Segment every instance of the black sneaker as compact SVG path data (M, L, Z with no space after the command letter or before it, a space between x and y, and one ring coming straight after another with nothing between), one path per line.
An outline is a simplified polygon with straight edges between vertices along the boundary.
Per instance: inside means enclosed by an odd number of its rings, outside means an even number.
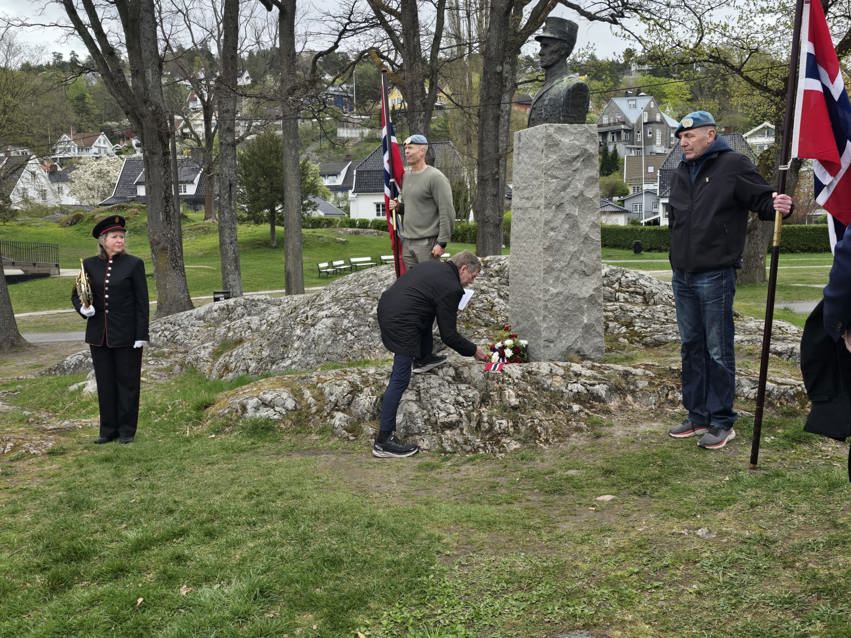
M688 419L685 419L683 422L676 426L672 427L669 431L669 435L675 438L684 438L696 435L701 435L707 432L707 426L696 424Z
M373 446L372 455L378 458L402 458L412 456L419 451L419 447L416 445L404 443L398 440L394 434L389 437L386 441L382 442L376 441Z
M421 361L415 361L412 372L417 374L426 372L445 363L447 358L446 356L431 354Z

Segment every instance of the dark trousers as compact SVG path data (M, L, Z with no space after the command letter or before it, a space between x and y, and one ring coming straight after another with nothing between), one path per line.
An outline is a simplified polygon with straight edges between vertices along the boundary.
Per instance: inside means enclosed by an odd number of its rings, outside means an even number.
M387 435L395 430L397 412L403 394L410 382L413 364L413 357L395 354L391 375L382 402L380 416L380 431L379 436Z
M682 380L682 399L690 420L695 424L727 429L732 427L738 415L733 408L735 393L735 364L733 306L736 284L736 275L733 267L697 273L674 270L672 281L678 326L681 340Z
M114 348L90 345L97 386L100 417L100 436L107 438L132 438L135 434L137 426L139 406L142 358L143 348L121 347Z

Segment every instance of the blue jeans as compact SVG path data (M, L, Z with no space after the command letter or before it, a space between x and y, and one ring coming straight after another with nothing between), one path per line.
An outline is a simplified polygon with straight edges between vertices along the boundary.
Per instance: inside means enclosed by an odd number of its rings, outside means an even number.
M682 374L682 400L690 419L694 424L726 429L732 428L738 414L733 409L735 393L735 370L733 304L736 284L735 268L727 268L697 273L674 270L672 281L681 346Z
M412 357L395 353L391 375L382 402L380 414L380 434L385 434L393 432L396 426L396 418L399 405L403 394L410 382L414 358Z

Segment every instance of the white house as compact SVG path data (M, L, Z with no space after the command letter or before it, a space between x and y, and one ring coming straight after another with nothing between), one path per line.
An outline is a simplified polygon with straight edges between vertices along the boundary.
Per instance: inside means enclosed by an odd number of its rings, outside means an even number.
M601 224L612 225L618 225L627 226L631 218L630 212L625 208L606 198L600 198L600 204Z
M33 205L57 206L61 203L46 172L38 159L34 156L0 157L0 172L4 186L3 190L7 192L11 208L21 210Z
M103 132L98 133L79 133L63 134L54 146L52 155L55 159L82 157L111 156L115 155L114 146Z
M766 121L742 135L748 143L757 157L775 143L776 131L774 125Z

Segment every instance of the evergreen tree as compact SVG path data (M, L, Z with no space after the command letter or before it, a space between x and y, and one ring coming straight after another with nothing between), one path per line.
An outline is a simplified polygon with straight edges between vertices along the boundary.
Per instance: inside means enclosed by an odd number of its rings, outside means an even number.
M622 170L621 163L617 147L615 147L609 155L609 163L606 175L608 175Z
M240 217L254 223L270 223L270 246L277 247L276 227L282 219L278 212L282 210L284 199L283 161L283 144L280 135L273 131L265 131L250 141L243 144L238 155L239 199L244 211ZM323 183L317 166L304 159L300 161L302 201L302 214L315 209L314 203L310 200L310 196L330 197L330 193Z
M609 154L607 144L604 144L600 155L599 166L599 171L601 176L608 176L611 172L609 169Z

